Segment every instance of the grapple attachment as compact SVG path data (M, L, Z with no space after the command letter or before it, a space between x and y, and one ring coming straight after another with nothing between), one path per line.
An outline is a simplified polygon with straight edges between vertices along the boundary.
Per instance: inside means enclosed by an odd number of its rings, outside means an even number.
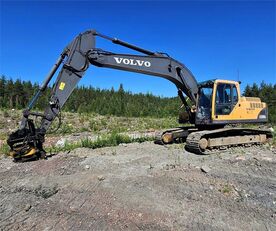
M41 158L45 158L45 153L47 153L43 150L42 145L44 141L44 133L39 129L35 129L34 123L31 119L27 119L26 127L20 129L10 134L9 138L8 138L7 142L11 149L10 151L10 155L14 158L15 161L24 161L33 160Z

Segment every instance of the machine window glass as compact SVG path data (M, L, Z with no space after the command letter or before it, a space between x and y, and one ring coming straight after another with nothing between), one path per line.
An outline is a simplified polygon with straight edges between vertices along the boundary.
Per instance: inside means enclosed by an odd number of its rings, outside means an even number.
M229 115L232 110L232 99L231 95L232 89L231 84L226 84L222 83L217 85L216 96L216 107L215 105L216 111L215 109L216 115Z
M229 84L218 84L217 88L216 97L216 102L219 103L231 103L231 85Z
M232 85L233 99L233 104L235 105L238 101L238 96L237 89L235 85Z
M200 89L199 99L198 106L197 118L202 120L203 119L210 119L211 113L211 104L212 100L213 88L211 87L205 87Z
M212 94L212 88L201 88L200 93L200 100L199 105L205 107L205 108L207 107L209 108L211 104Z

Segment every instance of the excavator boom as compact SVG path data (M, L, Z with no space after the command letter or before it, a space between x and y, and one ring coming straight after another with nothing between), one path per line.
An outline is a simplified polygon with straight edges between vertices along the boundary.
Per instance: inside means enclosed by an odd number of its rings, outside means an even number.
M91 30L83 33L76 37L65 49L61 56L68 56L58 76L53 89L49 105L44 114L45 115L40 128L47 130L51 124L51 122L57 115L83 75L84 75L90 64L100 67L105 67L127 71L141 73L164 78L174 83L177 87L181 91L190 98L194 105L195 104L198 90L196 80L192 73L181 63L161 53L154 53L122 41L117 39L112 39L106 36L99 34L95 30ZM96 36L111 40L114 43L145 54L147 55L143 55L115 54L95 47ZM190 108L186 107L189 114L191 112ZM193 119L191 114L190 119Z
M186 102L183 93L189 98L194 105L196 104L198 89L197 81L189 69L183 64L170 57L166 53L153 52L122 41L99 33L94 30L89 30L78 35L72 42L67 45L54 65L36 94L30 102L27 108L23 113L23 116L19 130L11 134L7 142L10 146L14 157L18 159L37 150L41 153L44 153L43 147L44 136L52 123L60 112L63 106L89 67L90 64L100 67L105 67L155 76L167 79L176 85L179 95L183 102L191 123L193 123L195 116L191 109ZM100 37L111 41L112 43L123 46L143 54L144 55L118 54L96 48L96 37ZM58 69L63 64L55 82L48 105L43 114L31 111L40 96L45 90ZM40 116L42 119L40 127L36 128L29 116Z

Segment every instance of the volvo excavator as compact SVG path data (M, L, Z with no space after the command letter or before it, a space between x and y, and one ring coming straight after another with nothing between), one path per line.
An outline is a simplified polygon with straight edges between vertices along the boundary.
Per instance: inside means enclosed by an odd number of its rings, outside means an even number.
M175 128L164 131L157 135L155 143L166 144L181 140L186 142L185 149L191 152L199 154L210 154L234 146L260 144L267 142L272 136L272 132L266 129L254 129L230 126L229 125L253 123L264 123L268 121L268 112L267 105L258 98L250 98L241 96L239 82L217 79L198 83L191 71L185 65L162 52L153 52L114 38L101 34L94 30L89 30L75 37L72 42L67 45L32 99L24 111L19 130L10 134L7 142L10 147L10 152L15 161L21 161L42 158L46 156L43 146L46 134L55 118L59 116L64 105L78 83L90 65L144 74L164 78L174 83L183 105L179 123L189 123L193 126ZM96 38L101 38L139 53L140 55L114 53L96 47ZM34 112L33 108L41 95L45 91L58 69L60 70L52 89L50 98L44 113ZM36 127L33 117L41 117L40 125Z

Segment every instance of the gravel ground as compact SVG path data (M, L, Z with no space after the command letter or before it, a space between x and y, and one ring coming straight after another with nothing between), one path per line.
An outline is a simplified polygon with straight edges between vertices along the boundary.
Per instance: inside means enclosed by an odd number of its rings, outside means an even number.
M1 158L0 163L0 230L174 230L276 230L276 153L268 147L254 147L237 149L210 156L200 156L183 151L183 145L158 146L149 141L141 144L136 143L107 148L93 150L84 148L77 149L68 153L61 153L45 160L23 163L13 163L10 158Z

